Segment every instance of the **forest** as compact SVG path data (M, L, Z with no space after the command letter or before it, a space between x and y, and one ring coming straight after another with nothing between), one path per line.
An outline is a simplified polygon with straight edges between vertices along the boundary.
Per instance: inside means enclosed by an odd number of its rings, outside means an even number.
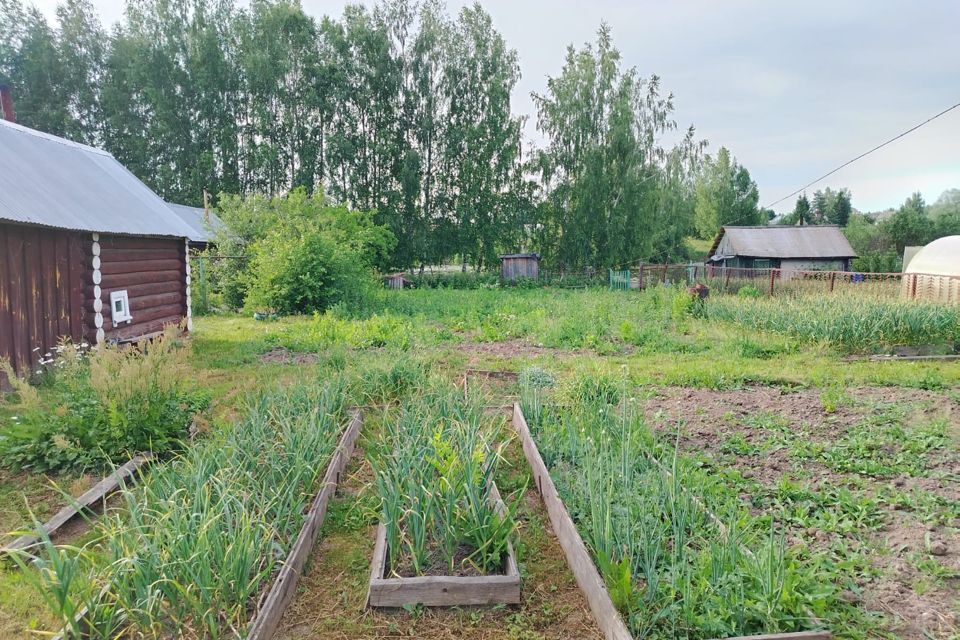
M89 0L63 0L52 23L37 8L18 0L0 0L0 80L13 86L18 123L103 148L168 201L200 206L206 191L215 207L234 206L246 197L280 198L300 189L317 204L367 212L374 223L390 231L394 239L372 266L409 269L450 262L481 269L495 267L499 252L540 251L547 268L557 271L703 258L690 248L689 237L712 238L722 224L766 224L775 213L759 206L758 188L747 169L723 146L712 154L693 126L674 121L674 97L658 78L624 64L608 24L599 25L595 42L567 48L560 73L535 94L537 145L524 138L524 118L511 111L511 96L521 75L520 60L479 3L451 15L439 0L384 0L371 6L348 5L340 17L314 18L292 0L130 0L120 23L104 26ZM855 215L849 191L826 189L810 202L805 194L780 222L850 226L863 270L893 269L901 246L956 228L949 216L939 223L901 216L899 226Z
M535 99L543 148L523 148L522 119L511 111L511 94L520 76L519 59L479 4L450 15L441 3L392 0L369 7L350 5L339 18L313 19L296 2L258 0L245 7L230 0L139 0L128 3L123 21L107 29L87 0L65 0L52 25L37 8L12 0L1 0L0 21L15 27L0 34L0 79L13 85L19 123L106 149L166 200L198 206L206 190L218 205L220 194L277 196L299 187L350 208L374 212L374 220L392 231L397 241L384 266L408 268L454 259L483 269L503 250L539 249L555 268L603 267L644 259L685 259L684 239L694 228L695 181L706 144L689 128L668 137L677 143L663 147L663 134L676 130L672 97L655 77L624 67L608 26L600 26L595 43L568 49L562 70Z

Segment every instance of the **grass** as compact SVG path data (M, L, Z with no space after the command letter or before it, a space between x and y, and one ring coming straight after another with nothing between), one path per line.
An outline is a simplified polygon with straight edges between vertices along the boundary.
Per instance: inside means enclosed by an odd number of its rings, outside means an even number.
M703 307L708 318L767 332L783 333L807 342L825 341L849 352L867 352L902 345L948 345L952 350L960 339L960 310L957 306L916 301L874 299L848 294L808 294L797 296L760 297L716 296Z
M247 402L276 386L315 386L318 380L342 380L344 404L391 404L391 418L434 377L456 380L466 367L523 371L523 380L557 385L559 395L613 405L657 386L673 386L695 395L716 389L751 394L756 385L771 386L783 393L803 392L830 419L844 420L863 386L888 385L892 402L923 389L946 404L959 398L960 369L955 363L846 361L844 344L695 315L677 291L660 289L643 293L548 289L389 291L363 314L332 313L266 322L231 315L196 318L185 378L213 399L201 440L188 452L214 450L247 422ZM877 622L867 604L836 600L837 594L865 589L886 570L875 561L897 555L879 537L895 504L899 517L945 532L956 526L958 508L931 484L893 484L901 478L950 483L950 477L932 477L928 467L956 442L956 419L915 421L877 405L874 416L811 446L806 429L774 413L755 412L734 426L717 457L681 450L677 460L682 476L728 522L737 521L737 536L772 568L784 564L788 577L815 570L827 586L826 596L786 582L784 593L802 592L817 615L823 602L830 602L823 617L846 638L893 632L894 622ZM369 463L360 455L354 462L366 468L333 505L302 594L287 615L281 637L381 637L385 635L487 638L590 637L583 603L554 542L543 532L546 522L532 490L517 506L515 544L524 580L524 603L517 609L361 613L374 527L380 516ZM43 574L7 566L0 570L0 636L22 637L26 628L56 629L56 618L44 613L29 581ZM40 474L0 475L0 511L15 528L25 523L23 495L39 505L38 516L55 511L64 502ZM687 576L702 578L714 563L710 523L689 509L687 545L694 560ZM692 635L684 625L733 625L724 615L701 624L696 615L728 606L699 591L685 610L679 603L667 608L679 635ZM956 593L956 580L933 565L921 545L916 559L903 560L919 567L916 584L928 594ZM632 486L645 494L645 512L662 503L678 514L686 508L672 487L638 471ZM495 476L504 494L522 489L527 473L516 443L508 443ZM760 466L773 454L791 465L783 486L740 477L741 465ZM378 418L365 428L364 445L372 462L392 448L389 425ZM635 429L641 443L672 468L674 438L647 441L643 421ZM101 543L90 538L58 540L88 553L89 562L110 566ZM287 363L262 360L263 355L280 347L311 358ZM197 635L209 635L201 606L187 620ZM683 571L661 580L679 593L686 589ZM816 482L821 469L843 477L833 488ZM594 468L591 485L610 491L609 477ZM743 609L739 594L719 587L731 609ZM732 560L737 575L750 576L749 562L740 555ZM624 577L615 549L609 550L611 575ZM517 394L515 384L496 382L497 396ZM223 614L241 625L244 616L227 604ZM583 491L583 475L569 478L570 492ZM624 601L636 599L636 589L623 589ZM806 531L815 529L829 536L821 541ZM719 544L717 558L733 556ZM614 441L602 445L615 453L620 451ZM11 415L0 406L0 425Z

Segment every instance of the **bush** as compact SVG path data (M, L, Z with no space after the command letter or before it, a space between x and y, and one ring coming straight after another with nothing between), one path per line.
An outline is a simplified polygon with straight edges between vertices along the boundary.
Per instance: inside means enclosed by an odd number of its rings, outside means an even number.
M287 314L321 312L339 304L350 306L362 305L379 286L374 275L374 269L383 267L396 241L392 233L384 227L374 224L372 212L352 211L345 207L329 205L322 194L311 196L299 188L285 197L267 198L260 196L222 198L220 213L229 230L218 237L218 250L222 255L237 256L232 259L212 260L217 266L212 270L217 289L230 307Z
M14 406L16 414L0 437L0 464L9 468L39 471L101 471L116 463L121 463L136 453L146 451L160 453L180 448L195 414L207 406L209 399L205 393L189 390L186 383L184 353L173 334L169 333L138 349L106 346L88 352L67 342L60 345L39 394L19 391Z

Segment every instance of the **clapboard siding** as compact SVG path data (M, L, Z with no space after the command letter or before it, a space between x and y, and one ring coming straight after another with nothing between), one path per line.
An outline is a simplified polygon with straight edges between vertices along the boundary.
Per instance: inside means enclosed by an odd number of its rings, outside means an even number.
M84 234L20 225L0 223L0 356L10 361L19 373L26 374L35 369L46 353L50 353L63 336L78 342L81 338L85 313L82 307L82 286L89 273L83 249Z
M186 317L186 291L185 242L180 239L158 239L115 236L100 236L100 263L101 281L100 285L104 336L106 341L124 341L161 331L166 325L180 323ZM110 302L111 291L127 290L133 321L113 325ZM96 335L96 328L93 318L95 290L92 282L84 289L88 297L85 306L88 318L86 325L87 335Z

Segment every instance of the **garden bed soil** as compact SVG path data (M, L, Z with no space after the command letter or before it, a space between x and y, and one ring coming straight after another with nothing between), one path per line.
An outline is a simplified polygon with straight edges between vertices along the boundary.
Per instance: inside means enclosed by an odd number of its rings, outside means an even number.
M762 412L776 418L788 433L802 432L805 439L828 444L843 436L848 430L870 416L878 403L913 405L904 423L934 419L946 419L953 442L960 433L960 405L953 399L934 392L910 389L869 387L843 390L848 399L832 412L824 411L819 390L783 391L772 387L756 386L741 390L725 391L679 388L660 388L645 404L649 425L672 440L679 430L679 445L683 451L713 455L721 466L736 468L742 476L771 490L785 477L815 492L842 487L859 486L867 498L877 498L882 489L892 487L901 491L924 490L952 503L960 499L960 484L954 480L960 471L956 449L949 446L928 456L924 475L912 476L905 473L879 478L837 471L816 460L794 460L788 447L776 448L757 455L721 454L720 447L730 435L739 435L752 445L760 445L771 433L742 423L742 419ZM869 561L878 574L858 580L859 594L847 593L868 610L882 612L889 617L891 630L906 640L953 637L958 632L960 599L960 521L947 522L946 526L926 523L911 513L910 505L894 505L878 503L884 522L877 530L864 529L844 536L812 528L788 533L790 543L828 552L841 537L855 548L867 550ZM920 559L939 565L940 578L932 577L917 566ZM755 514L764 511L754 507L752 494L741 496Z
M517 513L524 580L520 603L514 607L476 607L428 608L411 613L404 609L388 608L369 609L365 607L370 575L370 557L374 547L377 525L356 525L333 520L319 543L319 549L301 581L301 593L288 609L277 637L284 640L370 640L394 637L416 637L434 640L492 640L507 637L524 638L598 640L602 638L567 565L561 548L549 525L544 508L531 484L520 502ZM354 458L334 502L338 511L359 514L367 511L362 505L367 494L372 492L373 472L361 450ZM510 441L505 452L507 459L519 469L524 463L516 441Z

